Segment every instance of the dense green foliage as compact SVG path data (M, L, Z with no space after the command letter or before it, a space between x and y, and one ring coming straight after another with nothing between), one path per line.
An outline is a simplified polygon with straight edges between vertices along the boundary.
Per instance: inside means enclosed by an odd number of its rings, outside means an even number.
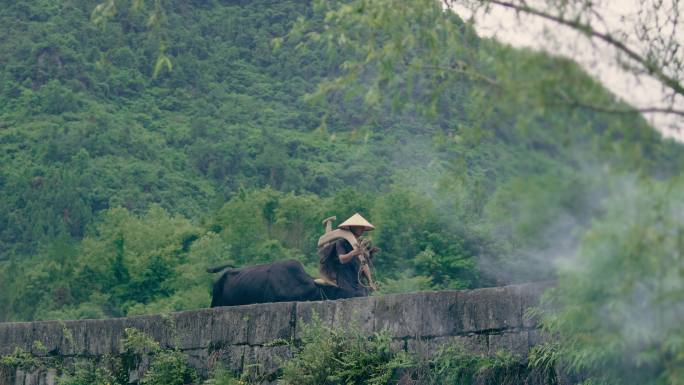
M244 264L298 256L315 271L314 241L320 233L322 215L337 214L341 219L359 210L384 229L376 235L385 251L383 272L388 278L410 268L422 273L435 263L449 267L433 282L442 286L465 287L476 283L474 239L467 239L466 229L405 181L430 165L439 174L452 156L435 154L432 122L389 117L382 121L354 111L353 103L327 106L307 104L301 97L341 61L320 50L300 51L286 45L275 51L270 47L273 36L285 35L298 15L307 13L308 5L291 2L238 5L199 5L167 4L165 28L147 30L143 14L130 14L122 3L117 17L97 27L88 20L94 2L73 2L57 5L18 3L3 8L0 18L6 35L0 47L3 59L0 112L3 121L0 220L2 308L1 320L119 315L208 304L208 276L200 272L210 264L232 260ZM151 67L158 52L160 35L172 43L166 53L173 58L174 70L152 78ZM407 206L400 219L395 217L398 205ZM421 263L414 263L412 258L425 250ZM414 234L410 245L403 245L407 234ZM420 287L430 287L430 280L423 279ZM166 303L143 308L166 298ZM150 230L140 238L139 228Z
M684 336L681 321L684 314L684 270L682 266L682 254L684 250L684 224L682 214L684 200L682 180L645 184L628 180L621 183L622 196L609 204L605 216L596 222L586 235L578 259L565 262L559 270L559 285L547 297L547 305L556 310L545 312L544 325L550 332L558 334L560 342L555 356L567 370L588 376L596 384L682 384L684 380Z
M375 262L383 292L469 287L559 277L559 288L548 299L562 311L547 314L546 326L561 339L558 362L613 383L682 383L682 337L675 325L682 312L681 173L684 155L681 145L665 141L635 114L611 114L564 105L560 95L625 107L571 61L513 48L476 36L472 27L454 15L445 15L438 2L384 0L313 3L289 1L217 2L142 2L139 10L127 1L112 1L118 11L95 24L90 17L98 1L76 0L61 2L11 2L0 8L0 229L0 321L117 316L207 307L212 277L203 269L230 261L241 266L292 257L303 262L312 275L316 270L315 241L322 231L320 220L334 214L341 220L359 210L377 226L372 239L383 250ZM161 366L179 367L172 354Z
M364 54L348 47L333 49L319 42L288 37L274 50L272 39L288 35L298 15L306 15L314 27L324 19L319 9L313 13L307 5L293 2L203 5L167 4L163 26L148 30L144 12L135 13L122 3L115 17L97 26L87 19L95 3L84 1L55 5L18 3L4 8L0 14L7 36L0 47L4 60L0 109L3 118L0 229L3 319L97 317L183 309L207 304L211 277L202 272L207 266L230 260L241 265L295 257L315 272L315 240L321 231L319 220L333 213L342 219L356 211L364 212L378 227L374 241L384 250L376 262L387 291L440 287L461 288L548 276L551 266L542 262L530 268L523 258L558 247L556 235L587 222L603 192L603 179L616 169L666 176L678 169L682 153L677 146L664 143L642 121L567 109L524 111L516 101L506 97L493 106L484 87L459 76L422 76L415 80L426 91L437 82L454 85L439 94L440 107L428 114L410 107L395 109L381 98L329 96L309 104L303 99L327 78L334 79L338 66ZM523 80L547 73L552 78L559 61L579 84L593 84L572 64L478 40L456 17L447 21L465 35L468 45L458 45L460 52L478 63L510 63ZM151 76L159 45L165 42L174 69ZM510 81L493 69L491 76Z

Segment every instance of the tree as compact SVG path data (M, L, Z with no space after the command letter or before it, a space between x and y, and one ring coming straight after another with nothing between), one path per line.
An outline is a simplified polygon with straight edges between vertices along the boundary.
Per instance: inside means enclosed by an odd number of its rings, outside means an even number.
M349 2L316 2L316 11L323 15L322 22L301 21L288 37L306 44L325 44L328 49L348 53L337 74L321 84L315 96L328 99L340 96L362 99L369 107L382 111L391 106L443 116L454 110L462 115L470 132L489 132L512 141L506 126L533 127L538 120L545 120L545 130L533 130L530 141L565 125L554 117L570 116L567 111L580 109L587 114L608 112L629 115L647 111L684 116L677 104L682 96L682 55L677 34L680 2L645 2L637 16L636 32L600 29L602 18L600 2L525 2L493 0L471 2L419 0L408 2L389 0L358 0ZM559 362L592 378L589 382L627 384L683 384L682 363L684 347L677 317L681 317L682 279L681 207L681 179L674 177L655 183L650 177L636 178L634 184L609 186L610 180L621 181L614 173L600 174L607 193L578 250L570 250L557 271L560 278L550 300L554 306L545 317L549 333L559 338ZM613 98L571 61L542 54L525 56L476 36L472 19L465 23L448 10L460 3L476 12L493 7L506 7L580 31L589 39L599 40L615 49L614 60L636 75L644 74L657 80L668 92L669 106L637 110ZM523 231L523 236L510 236L514 240L532 238L539 228L549 228L541 212L583 207L574 201L583 194L547 177L536 183L526 173L520 189L510 183L510 196L502 183L484 211L495 218L506 212L514 223L501 227ZM540 192L560 190L542 202L538 198L547 195L533 192L528 208L518 197L529 193L531 183L538 184ZM616 131L624 133L639 124L618 118ZM418 260L420 266L441 262L428 253ZM610 135L605 144L618 146L621 138ZM465 90L466 98L456 99L454 89ZM510 109L523 109L528 115L526 119ZM541 111L552 108L556 112L552 118ZM519 213L532 215L520 224ZM589 129L599 131L606 128L592 125ZM646 43L633 45L635 38ZM637 141L648 142L646 135ZM641 130L652 132L645 124Z
M491 87L488 98L506 96L524 100L532 107L554 108L559 106L609 113L633 113L645 112L676 115L680 124L684 109L681 105L684 89L682 82L684 59L681 37L678 33L679 15L683 10L678 0L640 2L633 21L625 24L634 30L606 23L605 4L598 2L541 0L536 2L495 0L418 0L407 2L392 0L357 0L349 2L315 2L315 6L325 19L323 24L299 23L289 36L298 39L304 36L315 43L323 42L332 49L357 52L362 60L346 60L340 67L339 75L320 85L317 96L330 95L340 91L362 93L366 104L377 105L389 93L394 105L401 104L399 96L420 102L420 97L430 97L430 110L439 109L438 102L456 83L448 80L455 78L462 83L464 78ZM567 89L559 86L573 80L576 71L567 71L568 63L562 59L550 62L557 68L556 78L518 78L517 68L501 61L489 66L502 53L490 49L483 58L464 55L467 47L476 43L475 23L495 7L510 8L521 14L544 19L579 32L593 43L596 51L604 50L606 45L615 51L612 61L636 76L644 75L655 79L666 91L666 104L635 109L613 98L598 97L591 82L584 81L576 88ZM472 17L464 23L454 15L454 9L470 11ZM433 84L426 84L426 79L434 79Z
M623 180L617 187L622 193L607 206L605 216L595 222L584 238L577 258L567 260L560 266L558 285L545 297L549 308L542 320L546 330L556 336L559 362L562 368L593 379L592 383L627 384L684 384L684 335L680 320L684 312L684 220L680 213L684 198L681 179L665 182L650 182Z
M567 2L541 1L449 1L444 2L450 8L458 11L459 15L469 15L478 29L487 35L491 34L515 45L531 46L551 54L573 58L595 77L599 79L620 98L627 101L629 107L603 102L598 103L583 95L568 93L560 89L556 90L558 102L577 110L593 111L608 115L645 116L664 135L684 140L683 125L684 100L681 95L682 89L681 67L682 59L681 46L684 42L684 37L678 32L679 16L683 10L679 1Z
M156 79L165 69L170 72L173 68L172 61L166 53L168 46L168 36L162 32L161 27L167 19L163 7L162 0L156 0L148 2L144 0L131 0L130 8L126 9L131 13L136 14L144 13L147 17L147 27L150 28L150 33L155 34L159 43L157 49L156 59L152 71L152 78ZM93 10L91 16L91 21L97 25L102 25L108 22L112 18L116 16L119 11L116 0L106 0L96 6Z

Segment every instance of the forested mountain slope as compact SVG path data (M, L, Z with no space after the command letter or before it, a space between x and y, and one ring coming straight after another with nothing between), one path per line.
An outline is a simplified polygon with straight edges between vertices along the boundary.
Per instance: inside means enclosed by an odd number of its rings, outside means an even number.
M379 229L372 236L384 253L375 262L386 292L432 288L461 288L549 277L552 266L545 256L571 253L582 230L601 209L602 198L626 180L642 177L665 179L681 171L684 152L679 145L665 141L640 118L559 107L530 115L523 104L491 105L481 94L482 85L466 80L440 99L431 113L412 105L400 109L384 104L370 109L359 96L337 96L311 102L306 97L323 80L336 74L349 53L329 51L323 44L298 44L288 39L277 49L273 39L287 35L298 17L321 18L303 1L165 1L162 22L149 26L149 12L132 10L126 2L117 2L117 14L103 24L90 21L97 1L74 0L61 2L5 1L0 9L0 305L0 321L74 317L99 317L185 309L208 305L210 276L203 269L229 260L241 265L295 257L316 272L315 241L322 231L320 220L334 214L341 220L361 210ZM469 53L484 65L493 58L527 63L519 78L543 75L557 59L474 38ZM605 98L611 97L570 62L566 70ZM417 79L427 89L432 78ZM162 52L171 65L157 61Z

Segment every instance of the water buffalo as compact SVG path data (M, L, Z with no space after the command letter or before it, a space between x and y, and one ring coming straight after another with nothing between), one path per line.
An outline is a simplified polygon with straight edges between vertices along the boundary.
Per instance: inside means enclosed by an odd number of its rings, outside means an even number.
M351 292L342 288L345 285L333 286L316 283L313 278L306 273L301 263L295 260L286 260L272 263L241 268L231 268L224 271L219 279L214 283L211 307L243 305L257 303L296 301L311 301L329 299L337 299L368 295L368 291L360 292ZM207 270L211 272L220 272L224 266Z

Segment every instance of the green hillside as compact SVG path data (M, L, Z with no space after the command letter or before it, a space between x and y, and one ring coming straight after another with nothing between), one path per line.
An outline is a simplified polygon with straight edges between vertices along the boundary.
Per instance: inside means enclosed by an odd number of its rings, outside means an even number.
M554 277L552 258L574 252L585 228L603 211L603 199L622 188L624 179L666 180L681 171L684 159L683 147L664 140L640 118L562 107L531 111L527 102L506 97L493 104L481 83L455 78L435 102L428 91L444 80L431 76L417 77L414 97L399 106L384 98L370 106L361 94L333 93L322 99L307 98L324 80L338 75L341 64L358 53L331 50L321 42L306 43L287 38L276 48L273 40L287 35L300 15L315 25L323 19L306 1L165 1L161 23L149 27L150 10L133 11L126 1L117 2L117 14L103 24L94 24L90 16L98 1L77 0L60 2L6 1L0 9L0 298L0 321L113 316L208 307L211 277L204 268L229 261L245 265L285 258L299 258L314 275L316 270L315 241L323 229L319 221L332 214L341 220L360 210L378 227L373 240L383 251L375 263L384 292L439 288L465 288ZM572 90L591 89L597 98L613 98L573 63L532 52L515 50L490 40L472 39L465 54L497 78L493 59L519 64L518 81L549 75ZM169 58L171 66L157 65L160 51ZM558 65L567 77L557 79Z

